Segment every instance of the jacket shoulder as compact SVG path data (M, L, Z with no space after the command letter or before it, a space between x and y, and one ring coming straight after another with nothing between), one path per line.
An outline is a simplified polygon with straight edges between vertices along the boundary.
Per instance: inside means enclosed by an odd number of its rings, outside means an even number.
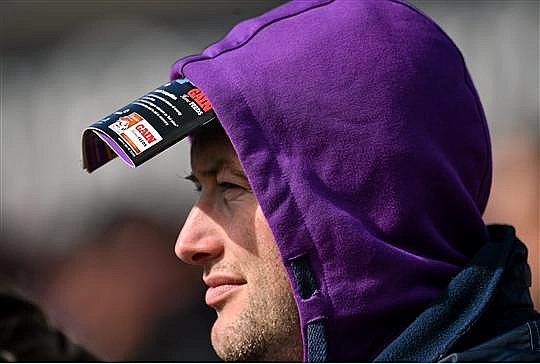
M503 334L478 345L463 351L452 353L441 359L440 362L491 362L495 361L514 362L540 362L540 320L528 322Z

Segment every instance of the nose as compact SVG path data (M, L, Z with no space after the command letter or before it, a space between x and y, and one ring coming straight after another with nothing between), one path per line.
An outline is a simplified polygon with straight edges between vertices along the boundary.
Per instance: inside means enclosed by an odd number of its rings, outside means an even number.
M181 260L189 264L202 265L220 256L223 251L223 241L220 237L219 231L220 227L206 212L196 205L195 205L190 212L184 225L178 236L175 247L175 253Z

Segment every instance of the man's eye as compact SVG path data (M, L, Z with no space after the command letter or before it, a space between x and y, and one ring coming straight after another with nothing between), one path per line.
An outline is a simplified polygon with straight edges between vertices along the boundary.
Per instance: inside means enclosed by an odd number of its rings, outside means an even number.
M246 189L239 185L227 182L220 182L222 183L218 183L218 185L225 200L228 201L232 201L240 199L244 194L246 191Z
M223 190L238 188L243 188L239 186L232 183L226 182L222 182L218 184Z

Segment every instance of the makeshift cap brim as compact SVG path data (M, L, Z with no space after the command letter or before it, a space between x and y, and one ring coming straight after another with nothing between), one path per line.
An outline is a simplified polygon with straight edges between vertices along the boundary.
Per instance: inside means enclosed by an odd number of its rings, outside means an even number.
M183 139L200 127L216 118L211 104L204 94L187 79L183 78L169 82L150 92L85 129L82 136L83 168L90 173L118 156L128 165L134 168L149 160Z

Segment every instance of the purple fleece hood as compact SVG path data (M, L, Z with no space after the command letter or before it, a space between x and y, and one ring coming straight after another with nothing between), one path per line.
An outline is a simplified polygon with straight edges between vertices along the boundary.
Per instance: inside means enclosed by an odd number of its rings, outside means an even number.
M180 59L172 68L171 79L186 76L208 96L221 123L232 142L275 237L290 278L298 307L303 331L305 354L310 349L306 325L314 322L323 323L327 340L327 359L331 361L370 361L404 329L430 303L487 239L487 231L481 217L487 201L491 182L491 159L488 129L480 102L459 50L436 24L411 6L400 1L362 0L293 1L258 17L238 24L224 39L210 46L201 54ZM300 258L308 262L314 277L315 291L307 297L299 292L297 275L290 263Z

